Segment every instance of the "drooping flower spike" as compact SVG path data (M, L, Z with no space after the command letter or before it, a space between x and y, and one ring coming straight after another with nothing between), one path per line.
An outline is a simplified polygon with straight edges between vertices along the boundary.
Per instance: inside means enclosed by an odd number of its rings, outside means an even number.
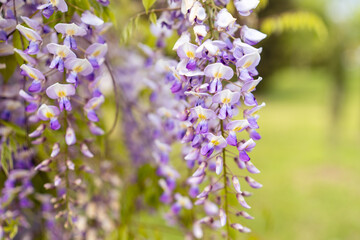
M76 41L74 37L77 36L82 36L86 35L87 32L86 31L84 28L80 27L74 23L69 24L63 23L57 23L54 28L59 33L60 33L65 37L64 41L64 45L68 46L68 47L76 50L77 49L77 45Z
M61 45L54 43L49 43L47 46L48 51L52 54L54 55L54 57L50 64L49 68L55 68L62 72L64 71L64 60L67 59L76 58L76 55L70 49L70 48L65 45Z
M65 66L69 71L70 69L70 73L67 78L66 81L70 83L75 83L75 85L77 85L78 79L78 74L85 76L89 75L93 72L93 68L90 62L86 59L72 58L70 58L65 61Z
M37 114L37 115L41 120L46 121L50 120L50 125L51 129L56 130L58 130L61 126L59 122L58 121L58 116L60 113L60 112L58 108L59 107L43 104L39 107Z
M29 88L29 92L31 92L35 93L40 92L42 87L41 88L42 83L45 79L45 77L40 71L35 68L29 66L25 64L24 64L20 66L20 67L22 71L20 72L24 75L27 76L32 79L33 79L32 83Z
M29 41L29 45L27 49L24 52L31 55L36 54L39 52L39 46L42 42L42 38L41 37L37 32L32 29L25 27L19 24L16 27L17 31L18 29L22 35Z
M68 97L74 95L76 91L74 86L71 84L63 84L55 83L47 88L46 91L47 96L52 99L57 99L59 102L59 107L62 112L64 108L67 111L71 111L72 107L71 108L71 103Z
M49 0L49 2L45 4L38 6L38 8L37 9L42 11L42 13L45 18L49 18L54 12L56 10L57 10L64 13L68 11L68 7L65 1L63 0Z

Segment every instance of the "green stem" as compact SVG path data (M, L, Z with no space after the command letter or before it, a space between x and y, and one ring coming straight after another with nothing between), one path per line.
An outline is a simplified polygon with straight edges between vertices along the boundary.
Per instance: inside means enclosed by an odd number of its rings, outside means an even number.
M226 216L226 232L227 230L226 238L229 239L230 228L229 221L228 197L227 196L227 175L226 156L226 150L225 147L222 151L223 159L223 161L224 181L224 209ZM224 127L223 120L220 121L221 129L221 134L224 135L225 131L224 132Z

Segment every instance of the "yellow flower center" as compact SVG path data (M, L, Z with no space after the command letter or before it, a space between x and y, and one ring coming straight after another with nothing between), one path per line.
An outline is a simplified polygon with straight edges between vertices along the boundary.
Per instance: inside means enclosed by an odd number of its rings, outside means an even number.
M34 38L35 37L28 33L24 34L26 35L26 37L32 41L36 41L36 39Z
M53 118L54 116L54 114L48 111L45 113L45 116L48 118Z
M75 30L73 29L68 29L66 32L67 35L71 36L75 34Z
M83 67L79 65L79 66L74 67L73 71L74 71L78 73L82 71L83 69Z
M206 116L202 114L198 114L198 118L202 120L205 120L206 118Z
M32 73L29 73L29 76L34 79L37 79L36 75Z
M237 127L233 130L235 131L239 131L243 128L241 127Z
M219 145L220 142L217 140L211 140L211 143L215 146Z
M96 50L98 51L96 51L92 54L95 58L96 57L101 53L100 50Z
M229 104L230 103L230 99L229 98L225 98L222 100L223 104Z
M61 97L66 97L66 93L64 91L60 91L57 93L58 97L63 98Z
M217 71L214 75L215 78L221 78L223 74L218 72Z
M252 62L251 61L247 61L243 66L243 68L247 68L251 66L252 64Z
M66 56L66 55L64 51L60 50L57 55L61 57L61 58L65 58Z
M190 51L187 51L186 53L187 57L192 59L193 58L195 57L194 53Z

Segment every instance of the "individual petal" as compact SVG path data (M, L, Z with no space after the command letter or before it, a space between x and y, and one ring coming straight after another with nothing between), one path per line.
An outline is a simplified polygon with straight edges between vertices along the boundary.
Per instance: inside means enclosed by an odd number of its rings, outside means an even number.
M205 76L212 78L223 79L230 80L233 76L234 72L233 71L231 68L221 63L212 63L214 64L210 64L205 67L204 72Z
M93 72L93 68L89 61L86 59L72 58L65 60L65 66L66 68L71 70L76 73L86 76L92 73Z
M69 127L68 127L66 131L65 140L67 145L72 145L76 143L76 138L75 133L73 128Z
M57 32L63 34L63 35L72 36L82 36L86 35L86 31L84 28L80 27L74 23L69 24L65 23L59 23L54 26L56 27L54 27Z
M215 26L217 27L218 31L224 30L232 26L233 26L236 21L236 18L235 18L230 14L226 8L224 8L220 10L220 11L217 15L215 21Z
M248 176L246 176L245 179L248 183L250 186L251 187L257 189L257 188L261 188L263 185L259 183L252 178Z
M205 161L201 163L198 169L194 172L192 176L196 177L199 176L203 175L205 170L207 166L207 161L206 163Z
M214 203L208 200L206 200L204 204L204 209L205 213L209 216L216 216L218 214L219 210L218 206Z
M244 211L239 211L241 212L237 212L236 215L237 216L241 216L245 218L251 220L255 218L251 216L251 215Z
M238 194L237 192L236 197L238 201L241 205L242 206L245 208L249 209L251 208L246 202L243 196L239 193Z
M76 57L75 53L71 51L71 50L68 46L64 45L60 45L55 43L49 43L48 45L47 43L47 48L50 53L55 55L58 56L63 59L68 58L76 58Z
M238 150L241 151L246 150L244 151L250 152L256 145L256 144L252 138L249 139L249 140L244 143L239 145Z
M98 59L99 59L103 58L106 54L108 50L108 46L105 42L105 44L97 43L93 43L87 48L85 53L88 57L92 57Z
M86 24L88 25L95 26L100 26L104 24L104 21L100 18L93 14L89 11L85 11L81 16L81 21Z
M223 158L221 156L217 156L216 159L216 174L219 175L220 175L223 169Z
M65 84L55 83L47 88L46 91L47 96L52 99L64 98L65 97L74 95L76 91L75 87L71 84Z
M241 194L242 192L241 193L240 183L237 177L235 176L232 177L232 182L234 187L236 191L237 192Z
M41 136L44 131L46 127L46 125L44 124L40 124L33 132L28 135L31 138L33 138Z
M52 148L52 151L50 156L53 158L57 156L58 155L60 151L60 147L59 143L55 143Z
M222 227L226 225L227 217L227 216L224 210L221 208L219 211L220 224L221 226Z
M257 52L252 52L254 53L247 54L240 58L236 63L236 67L240 69L246 69L255 68L259 63L261 58L259 53Z
M80 149L84 156L89 157L87 158L92 158L94 157L93 153L89 150L88 146L84 143L81 143L80 148Z
M253 165L250 161L246 161L248 162L245 162L246 167L249 172L255 174L257 174L261 172L256 168L254 164Z
M253 9L255 9L260 2L260 0L234 0L234 3L235 7L239 13L240 15L245 16L249 16L251 13Z
M41 43L42 39L41 36L35 31L29 28L23 26L19 24L16 27L17 31L18 29L22 35L29 41L33 42L40 41Z
M266 38L267 35L255 29L249 28L245 25L244 24L241 28L241 30L240 35L242 40L246 43L250 45L254 45L258 43L262 40Z
M23 72L27 76L35 80L44 80L45 78L43 74L37 69L29 66L25 64L22 64L20 67Z

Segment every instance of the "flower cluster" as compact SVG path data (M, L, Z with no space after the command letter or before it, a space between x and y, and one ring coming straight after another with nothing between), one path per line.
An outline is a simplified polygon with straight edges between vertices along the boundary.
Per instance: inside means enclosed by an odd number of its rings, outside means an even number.
M96 136L103 135L104 131L97 125L100 120L98 115L100 107L105 100L101 87L104 74L110 70L106 65L106 57L108 46L103 35L111 24L105 22L90 11L81 10L76 11L63 0L49 2L41 5L37 2L20 3L15 0L2 5L2 9L5 14L1 17L1 51L7 56L15 56L19 66L19 71L15 71L10 77L10 81L2 87L16 91L19 95L3 96L5 100L0 103L5 104L1 115L2 121L12 122L26 129L18 133L24 134L29 141L12 147L13 152L23 144L28 148L34 148L36 152L44 145L42 156L36 156L35 165L28 166L21 171L10 165L2 203L6 202L17 179L29 179L23 182L23 187L30 187L32 175L41 172L49 172L50 182L45 182L44 189L57 189L57 196L51 199L51 203L57 210L57 217L64 216L66 226L70 226L76 219L74 215L72 195L71 191L83 187L82 180L77 177L78 171L89 172L89 168L80 161L73 162L81 153L84 158L90 158L95 157L89 146L94 140ZM31 204L25 196L32 191L24 189L19 192L21 207ZM63 21L67 19L72 23L48 21L52 15L64 14ZM4 152L12 139L12 134L6 134L2 142ZM82 125L88 126L88 131L78 131ZM49 198L41 198L43 205L50 204L44 200ZM11 129L12 125L5 125L4 129ZM7 219L1 212L1 220ZM8 47L14 51L7 51ZM70 16L69 9L73 10Z
M177 52L179 63L168 65L170 74L167 78L171 85L170 89L173 93L175 98L185 102L178 113L178 117L187 127L181 141L184 145L183 150L187 166L191 168L196 167L195 172L186 180L189 187L188 195L193 199L194 205L203 206L206 216L194 222L193 229L193 235L198 238L203 237L202 225L207 225L214 229L226 226L226 235L228 235L230 227L241 232L249 232L250 230L231 217L229 199L232 194L243 208L251 208L244 199L252 194L242 189L241 178L252 188L259 188L263 186L249 176L238 175L230 162L231 158L240 169L245 169L252 174L260 173L254 165L249 153L255 148L257 142L261 137L257 131L259 115L256 114L266 103L259 104L255 98L253 92L262 79L258 74L257 67L260 61L261 49L253 47L267 36L266 35L245 25L239 25L231 13L225 8L229 1L203 1L186 0L182 1L169 1L170 9L181 9L163 13L152 28L156 30L154 34L159 37L158 41L163 42L169 31L176 30L181 36L174 45L173 50ZM242 16L249 16L260 1L241 0L234 2L237 12ZM190 208L192 202L177 193L174 200L173 213L179 214L180 206ZM253 218L242 210L233 215ZM244 118L239 119L240 112ZM230 182L234 186L231 191Z

